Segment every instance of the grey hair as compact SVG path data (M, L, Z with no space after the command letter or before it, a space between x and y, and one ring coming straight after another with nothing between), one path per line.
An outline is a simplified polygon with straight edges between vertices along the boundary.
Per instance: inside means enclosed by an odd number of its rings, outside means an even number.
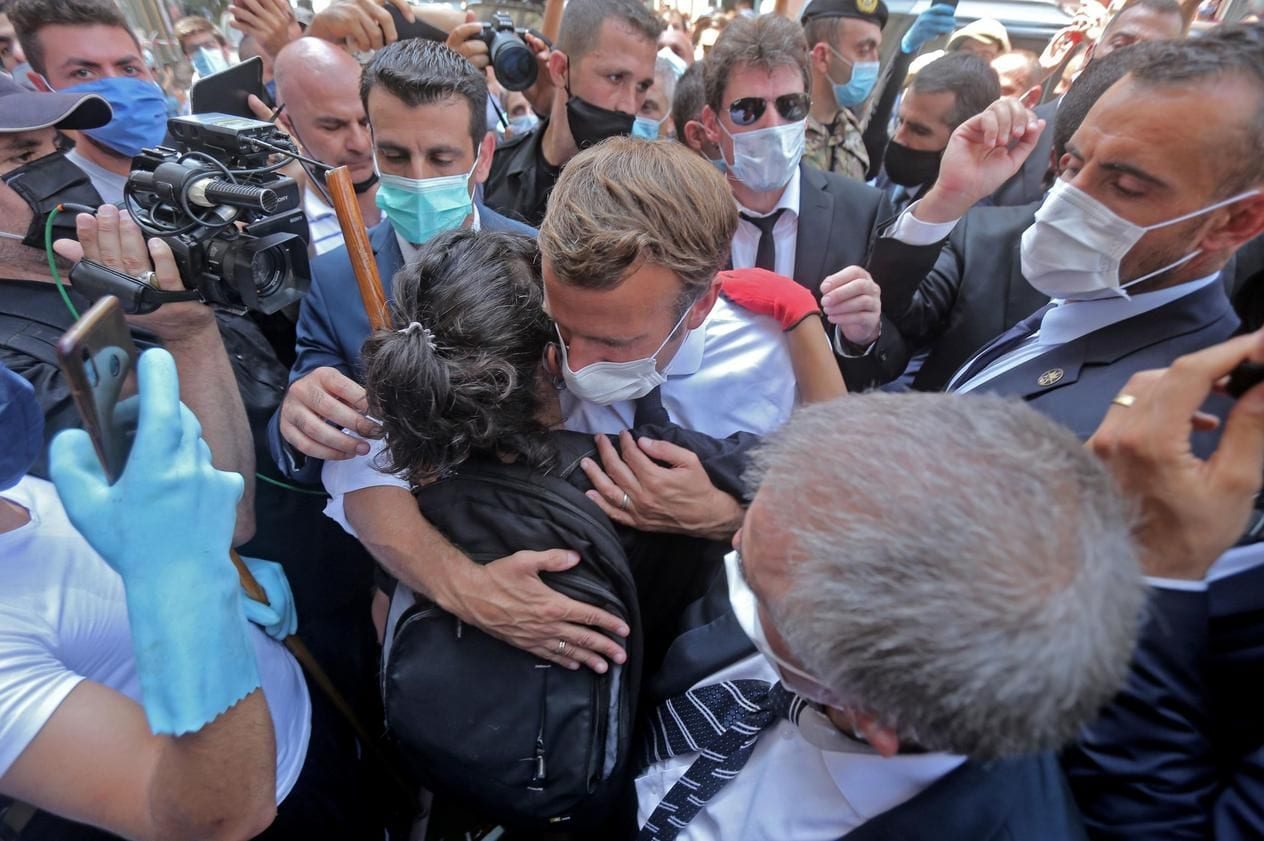
M1131 532L1134 517L1103 466L1064 428L1021 403L985 396L872 394L804 408L756 454L750 477L770 511L796 512L781 520L792 578L784 596L768 607L792 654L850 705L875 716L907 742L982 760L1056 748L1072 739L1118 691L1127 673L1146 597Z

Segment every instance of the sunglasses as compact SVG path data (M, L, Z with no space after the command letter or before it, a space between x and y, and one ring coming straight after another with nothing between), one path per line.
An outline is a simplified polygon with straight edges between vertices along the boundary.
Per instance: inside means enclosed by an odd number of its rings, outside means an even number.
M729 107L729 115L734 124L740 126L750 126L761 118L767 109L769 100L762 97L744 97L734 101ZM773 103L778 114L787 121L796 122L806 119L812 101L807 93L791 93L776 97Z

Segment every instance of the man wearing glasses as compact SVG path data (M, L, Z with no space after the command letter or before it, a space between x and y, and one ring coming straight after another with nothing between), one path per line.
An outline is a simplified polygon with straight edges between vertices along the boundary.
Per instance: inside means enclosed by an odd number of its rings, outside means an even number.
M719 147L741 218L731 246L732 268L763 268L792 278L812 291L831 314L838 314L835 350L842 355L856 356L881 351L881 310L878 286L867 276L853 278L838 272L866 254L876 223L887 215L883 194L853 179L821 171L802 162L805 142L805 122L810 110L808 50L802 28L793 21L773 14L736 20L727 27L707 59L702 124L709 140ZM867 385L848 382L849 389Z

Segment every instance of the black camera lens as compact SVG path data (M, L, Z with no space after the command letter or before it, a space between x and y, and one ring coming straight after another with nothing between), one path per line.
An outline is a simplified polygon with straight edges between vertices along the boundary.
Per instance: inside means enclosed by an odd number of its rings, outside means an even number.
M489 50L496 77L502 86L511 91L521 91L530 87L536 81L538 70L536 59L523 40L515 34L501 30L493 33Z
M263 298L276 292L287 276L285 252L274 249L253 253L251 261L251 269L252 281L259 298Z

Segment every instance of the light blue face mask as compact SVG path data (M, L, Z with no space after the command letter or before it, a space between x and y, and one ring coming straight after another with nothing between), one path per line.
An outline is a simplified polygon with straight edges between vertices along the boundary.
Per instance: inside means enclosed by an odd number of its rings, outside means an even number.
M653 140L658 139L662 120L654 120L647 117L637 116L634 121L631 133L632 137L648 140Z
M515 138L531 132L539 125L539 118L534 112L529 112L509 119L509 124Z
M859 62L852 62L831 47L830 51L839 59L851 65L852 69L849 81L845 84L839 84L827 75L832 84L837 104L841 107L852 108L859 105L869 98L878 78L880 66L879 61Z
M136 156L142 149L160 145L165 137L167 128L167 106L164 91L152 81L133 77L105 77L61 89L66 92L98 94L108 102L113 112L113 119L103 127L85 130L86 134L98 143L119 154L130 158Z
M229 65L222 52L219 48L201 47L190 57L190 61L201 78L207 77L223 70L228 69Z
M440 233L460 227L473 210L469 181L478 165L478 157L468 173L424 179L415 179L381 173L375 201L401 236L413 245L422 245Z

